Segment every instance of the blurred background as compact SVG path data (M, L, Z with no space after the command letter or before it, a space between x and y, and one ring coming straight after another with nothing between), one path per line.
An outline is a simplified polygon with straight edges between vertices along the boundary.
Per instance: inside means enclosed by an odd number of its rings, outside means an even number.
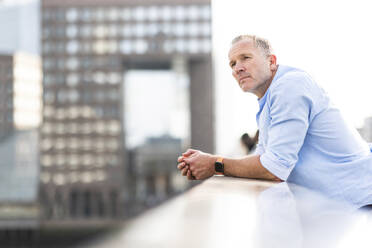
M183 192L199 182L188 183L176 170L177 156L189 147L233 157L245 154L239 140L243 132L254 136L256 131L255 114L258 108L255 96L241 92L228 67L227 53L232 39L239 34L254 34L270 39L279 63L301 68L307 71L328 91L336 105L340 107L346 119L368 141L372 141L372 108L370 69L372 53L372 34L368 31L372 18L364 1L273 1L147 0L63 0L1 0L0 6L0 238L4 240L40 240L42 231L53 237L60 230L102 228L122 222Z

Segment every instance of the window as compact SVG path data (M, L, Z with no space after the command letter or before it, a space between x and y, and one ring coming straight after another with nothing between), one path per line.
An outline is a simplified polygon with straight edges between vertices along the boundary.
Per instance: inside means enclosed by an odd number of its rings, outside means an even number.
M131 9L129 8L124 8L122 11L121 16L123 20L130 20L131 18Z
M95 124L95 128L96 132L100 134L104 134L106 130L105 127L105 123L102 121L100 121Z
M96 12L93 12L94 16L94 20L95 19L98 21L104 21L105 17L105 10L103 8L99 8L94 11Z
M150 6L148 9L148 14L147 12L148 18L151 21L155 21L159 19L159 8L155 6Z
M75 183L79 181L79 177L77 172L70 172L69 175L69 180L71 183Z
M169 53L174 51L174 42L173 42L170 40L166 40L163 44L163 48L165 52Z
M201 15L204 20L208 20L211 19L211 11L210 6L206 5L208 6L203 6L201 9Z
M106 172L105 172L101 170L97 171L95 173L95 180L98 181L102 181L106 180L107 176Z
M133 33L133 29L131 25L124 25L122 29L122 35L125 37L130 37Z
M110 8L108 11L108 19L112 21L114 21L118 20L119 16L119 11L115 8Z
M172 17L172 9L168 6L164 6L162 7L161 8L161 15L164 21L165 19L166 21L171 19Z
M174 28L174 32L176 35L181 36L185 35L185 30L186 32L185 25L184 23L178 23L173 26Z
M91 134L92 132L92 124L88 122L87 122L82 125L81 126L81 132L84 134Z
M191 5L193 6L189 6L187 10L188 12L188 18L192 20L197 20L199 17L199 8L197 6Z
M43 96L45 105L46 104L50 104L54 103L55 99L55 95L53 91L49 90L45 90L44 88L44 94Z
M92 174L89 172L83 172L81 175L81 181L84 183L91 183L93 179Z
M188 51L191 53L197 53L200 49L200 42L199 44L198 40L194 39L192 39L188 41Z
M85 118L89 118L94 117L94 115L92 107L88 106L85 106L81 108L81 115Z
M67 59L66 64L66 68L70 70L77 70L79 66L79 62L77 58L75 57L71 57Z
M149 25L148 23L146 30L147 28L147 31L148 35L155 36L158 32L159 34L159 27L158 25L154 23L150 23Z
M93 75L93 81L98 84L104 84L105 82L106 76L104 72L103 72L97 71L99 72L95 72Z
M64 108L60 108L56 110L55 109L54 114L55 118L59 120L64 120L62 119L66 118L66 114L64 113L66 113Z
M66 33L67 37L72 38L76 38L76 37L78 33L78 29L76 25L68 25L66 29Z
M181 39L177 39L179 40L176 40L176 45L175 43L176 47L176 50L179 52L184 52L185 50L185 41Z
M108 32L108 30L107 26L100 25L98 26L94 29L94 35L99 38L103 38L107 36Z
M110 84L119 84L121 81L121 74L113 72L111 74L110 72L107 76L107 79ZM116 90L115 93L117 94Z
M188 34L191 36L198 36L200 34L200 30L199 25L201 25L194 22L189 24L188 25Z
M144 40L136 40L134 44L134 48L135 52L141 54L146 52L148 48L148 43Z
M53 178L53 182L57 185L62 185L66 183L66 177L65 175L61 173L58 173L54 175Z
M176 19L181 20L187 19L186 18L187 15L185 7L183 6L177 6L175 9L175 15Z
M203 39L202 44L202 48L203 52L207 53L211 52L211 43L210 39Z
M41 182L45 184L50 182L51 176L50 177L50 173L47 172L44 172L40 173L40 178Z
M48 70L54 67L55 67L54 62L52 59L44 59L43 62L43 68L44 70Z
M125 54L129 54L131 53L133 49L132 42L128 40L123 40L122 42L121 40L120 47L120 51Z
M52 165L52 156L48 155L42 155L41 158L41 164L46 167L48 167Z
M72 154L69 156L69 160L68 161L71 167L76 167L78 166L80 161L79 160L79 156L76 154ZM77 149L79 146L79 142L77 138L76 140L76 145Z
M53 130L52 127L53 126L49 123L44 123L42 126L42 133L45 134L51 134Z
M66 49L67 47L67 53L72 54L74 54L78 52L79 48L79 43L75 40L71 41L70 40L67 44Z
M50 38L51 34L51 32L49 28L48 27L44 27L42 30L42 34L43 38Z
M53 146L52 140L50 138L46 138L44 137L41 141L41 150L46 151L50 150Z
M71 8L67 10L66 15L66 20L69 22L74 22L76 21L78 17L78 13L77 9L73 8Z
M92 20L92 10L87 8L83 8L85 9L82 9L80 16L82 21L88 22Z
M205 36L210 36L211 34L211 30L210 23L206 22L202 24L200 28L201 28L201 33Z
M92 143L90 139L88 138L84 138L82 141L82 148L87 151L91 150L92 148ZM87 163L89 162L87 162L85 157L83 157L83 164L86 165L90 165L88 164L92 162ZM89 155L89 156L91 155L87 154L85 155ZM89 161L91 161L90 159Z
M56 133L61 135L65 133L65 128L64 124L60 122L60 123L55 124L56 126L55 133L56 131ZM65 144L63 140L59 139L57 139L56 146L57 149L63 149L65 148Z
M95 160L95 163L96 167L104 167L105 165L105 158L102 156L97 156Z
M145 30L145 25L141 23L138 23L135 27L135 35L138 37L142 37L144 36L146 31Z
M78 124L74 123L69 123L68 125L68 129L67 129L70 134L74 134L78 133ZM70 139L68 144L69 148L73 149L77 149L76 148L75 138L72 138Z
M172 28L171 24L169 23L165 23L163 24L161 29L163 33L168 35L171 34Z
M108 28L108 34L110 37L114 37L118 36L119 30L118 26L114 25L110 25Z
M111 121L108 126L108 130L111 135L115 135L119 133L120 133L121 127L120 122L118 121Z
M79 81L79 77L77 73L71 73L67 75L66 82L68 86L73 87L77 85L78 85Z
M143 7L138 7L134 8L133 12L133 16L135 20L140 21L144 20L146 15L145 10Z
M90 25L82 25L81 29L80 30L81 36L84 37L88 37L92 36L92 26Z
M60 154L62 153L56 155L56 163L58 166L62 166L65 165L66 161L66 159L65 154Z
M68 111L68 117L71 119L76 119L79 115L79 109L75 106L73 106L69 108Z
M104 151L105 147L105 140L101 138L100 138L96 139L96 140L94 144L96 150L99 151Z
M95 161L94 156L90 154L84 154L82 157L82 162L84 166L92 166L94 161ZM91 143L90 140L89 143Z

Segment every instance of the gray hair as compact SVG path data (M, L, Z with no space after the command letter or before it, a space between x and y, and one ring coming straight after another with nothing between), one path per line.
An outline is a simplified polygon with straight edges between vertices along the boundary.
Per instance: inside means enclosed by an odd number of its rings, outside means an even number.
M253 41L256 47L260 48L262 52L266 55L270 55L274 52L273 51L272 47L268 40L254 35L239 35L232 40L231 45L233 45L239 41L247 39Z

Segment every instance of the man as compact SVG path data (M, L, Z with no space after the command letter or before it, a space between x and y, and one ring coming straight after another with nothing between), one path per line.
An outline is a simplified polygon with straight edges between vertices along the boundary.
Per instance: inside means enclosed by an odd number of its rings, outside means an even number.
M307 73L301 70L281 65L277 65L275 56L268 41L259 37L248 35L238 36L233 41L228 56L231 69L234 77L243 91L253 93L258 97L259 111L256 116L259 130L259 142L255 154L238 159L225 158L195 150L189 149L178 158L178 167L183 175L191 179L205 179L215 174L222 174L230 176L292 182L327 194L332 197L344 200L356 205L361 206L372 204L372 155L369 147L355 130L347 126L339 111L331 102L328 96Z

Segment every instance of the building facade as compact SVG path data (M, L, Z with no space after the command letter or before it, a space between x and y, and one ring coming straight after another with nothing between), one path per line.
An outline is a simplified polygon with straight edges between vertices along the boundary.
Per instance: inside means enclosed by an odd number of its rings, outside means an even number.
M188 72L190 83L191 146L211 152L214 150L214 137L213 90L211 51L211 12L209 0L178 1L164 0L141 1L127 0L91 0L71 1L43 0L41 4L42 12L42 26L43 90L43 122L41 130L40 157L41 170L40 177L40 198L43 208L44 220L72 220L111 219L125 216L125 203L131 200L127 189L130 188L128 157L125 147L123 104L123 88L125 71L136 69L167 69L178 68Z
M42 78L41 69L41 62L38 56L18 52L12 55L0 54L0 139L4 138L12 134L13 130L22 130L35 129L39 127L41 120L42 98L42 87L41 82Z

